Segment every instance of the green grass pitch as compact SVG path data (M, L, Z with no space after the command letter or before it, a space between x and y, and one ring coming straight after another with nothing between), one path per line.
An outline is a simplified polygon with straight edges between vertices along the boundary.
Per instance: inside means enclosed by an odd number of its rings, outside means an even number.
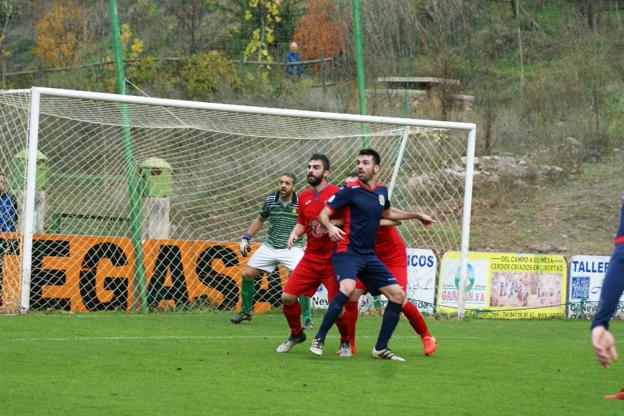
M362 316L358 323L358 354L351 358L340 358L333 354L338 345L337 332L333 329L327 341L325 355L319 359L308 351L309 342L296 346L290 353L278 354L275 349L289 334L282 313L274 312L255 316L253 322L234 325L229 322L230 313L198 312L147 314L106 313L80 314L30 314L22 316L0 316L0 414L7 415L380 415L624 415L624 401L603 401L602 396L624 387L624 370L619 362L606 371L594 359L589 340L588 322L559 320L519 321L472 319L464 321L426 319L439 343L439 351L430 357L423 356L421 343L403 318L391 342L394 351L408 360L404 363L375 360L369 356L381 321L379 316ZM617 321L612 325L617 338L624 338L624 325ZM319 323L322 315L315 314L315 324Z

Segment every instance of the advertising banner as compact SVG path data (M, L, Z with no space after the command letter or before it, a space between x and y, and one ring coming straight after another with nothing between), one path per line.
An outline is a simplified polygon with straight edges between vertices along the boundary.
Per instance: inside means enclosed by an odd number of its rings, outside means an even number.
M569 264L569 277L570 285L567 316L571 318L582 318L591 319L595 313L598 303L603 281L606 275L610 259L610 256L590 256L578 255L571 258ZM620 299L617 309L616 314L620 318L624 317L624 294Z
M30 292L30 309L36 310L100 311L105 310L129 310L133 308L134 292L137 286L134 277L135 254L131 241L123 237L103 237L46 234L34 236ZM222 310L229 310L240 306L240 287L242 270L247 260L240 255L237 244L205 241L171 240L148 240L143 243L146 300L149 308L186 308L196 306L207 306ZM0 245L0 308L13 311L19 303L21 265L20 260L20 235L2 234ZM266 275L256 283L255 304L254 311L259 312L281 304L281 289L287 276L285 270L281 267L273 273Z
M316 293L312 296L312 305L313 309L327 309L328 305L328 294L327 290L322 283L317 289Z
M438 265L438 261L433 251L428 249L421 249L407 248L408 263L407 274L408 274L407 293L409 301L415 304L422 313L434 314L435 292L435 288Z
M486 253L470 252L468 264L468 280L466 284L466 309L480 311L480 316L500 318L539 318L565 315L566 291L567 284L566 275L566 262L563 256L536 254ZM460 279L460 252L447 252L442 259L437 301L437 311L454 313L458 305L458 290Z

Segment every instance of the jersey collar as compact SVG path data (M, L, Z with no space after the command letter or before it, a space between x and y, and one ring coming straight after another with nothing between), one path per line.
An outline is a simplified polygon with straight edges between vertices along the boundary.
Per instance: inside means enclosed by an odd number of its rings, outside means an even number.
M310 189L311 189L315 198L315 199L319 199L320 193L322 193L327 187L331 185L331 184L332 183L328 182L327 183L318 193L314 187L310 185Z
M373 192L376 188L378 184L379 183L375 182L374 186L371 188L361 182L362 181L358 178L357 180L351 183L351 187L356 186L357 186L364 190Z

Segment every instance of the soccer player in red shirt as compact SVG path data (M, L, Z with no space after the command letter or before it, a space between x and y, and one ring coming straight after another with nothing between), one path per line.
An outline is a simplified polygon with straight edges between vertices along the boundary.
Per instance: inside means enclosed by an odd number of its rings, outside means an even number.
M399 225L401 222L382 219L376 235L375 252L380 260L385 264L402 288L407 294L407 261L406 244L394 225ZM436 351L436 340L430 333L422 315L416 306L406 299L401 310L412 327L421 337L425 355L430 355ZM356 280L356 289L350 300L345 306L351 321L349 326L350 332L349 337L352 353L356 353L355 340L355 331L358 314L358 303L359 297L367 292L361 281ZM419 219L425 227L430 227L433 222L430 217L423 214ZM351 172L344 182L348 183L358 180L357 172ZM401 211L391 206L392 211Z
M278 346L276 351L281 353L290 351L293 346L306 341L306 336L301 325L301 307L298 301L298 295L313 296L321 282L327 288L329 301L333 298L338 290L338 284L331 261L331 257L334 244L329 237L325 228L317 220L318 215L325 206L325 202L339 190L337 186L328 182L330 163L328 158L322 154L313 154L308 162L307 171L307 182L311 185L299 194L299 207L297 223L290 236L288 243L289 248L294 241L305 233L307 237L307 243L303 257L289 277L283 289L282 295L283 311L291 331L289 338ZM349 333L350 316L346 313L336 322L341 335L341 350L344 355L351 356L351 350L346 344Z

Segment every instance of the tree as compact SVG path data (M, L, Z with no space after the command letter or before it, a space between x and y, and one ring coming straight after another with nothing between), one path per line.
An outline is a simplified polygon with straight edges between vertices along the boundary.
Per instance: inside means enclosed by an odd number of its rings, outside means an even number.
M294 36L294 41L301 45L302 56L307 59L318 59L322 50L325 57L335 57L344 49L345 45L346 26L338 17L332 0L310 0L308 10L296 26L296 32Z
M14 19L17 11L17 6L14 0L4 0L0 2L0 46L3 42L9 27L11 23Z
M3 72L6 64L6 59L11 56L11 52L4 45L7 33L11 24L15 18L18 10L18 5L15 0L4 0L0 2L0 58L2 59L3 67Z
M33 50L34 54L39 57L43 66L56 67L71 65L79 60L89 48L91 35L87 13L74 1L63 2L55 1L52 6L42 17L36 25L36 44Z
M245 12L244 17L246 21L253 21L257 24L253 30L251 38L248 42L244 52L245 59L255 55L258 61L267 62L274 61L269 53L269 45L275 41L274 32L274 24L281 21L280 11L279 7L281 0L249 0L249 7Z
M246 0L207 0L209 17L219 20L222 31L221 44L212 44L211 48L226 50L230 56L238 58L240 53L244 53L250 43L256 38L256 42L262 38L262 28L270 29L273 41L266 43L266 48L272 56L276 56L275 52L281 48L282 54L286 49L283 44L292 40L295 29L295 23L303 13L305 0L278 0L271 2L278 7L274 9L269 3ZM277 13L270 23L265 13L269 7ZM248 57L256 57L256 53L247 53Z
M190 38L189 47L189 53L194 53L198 51L197 39L197 35L204 18L207 12L207 5L210 3L205 0L189 0L185 1L174 1L169 7L170 12L176 17L177 22L184 32L188 34Z

